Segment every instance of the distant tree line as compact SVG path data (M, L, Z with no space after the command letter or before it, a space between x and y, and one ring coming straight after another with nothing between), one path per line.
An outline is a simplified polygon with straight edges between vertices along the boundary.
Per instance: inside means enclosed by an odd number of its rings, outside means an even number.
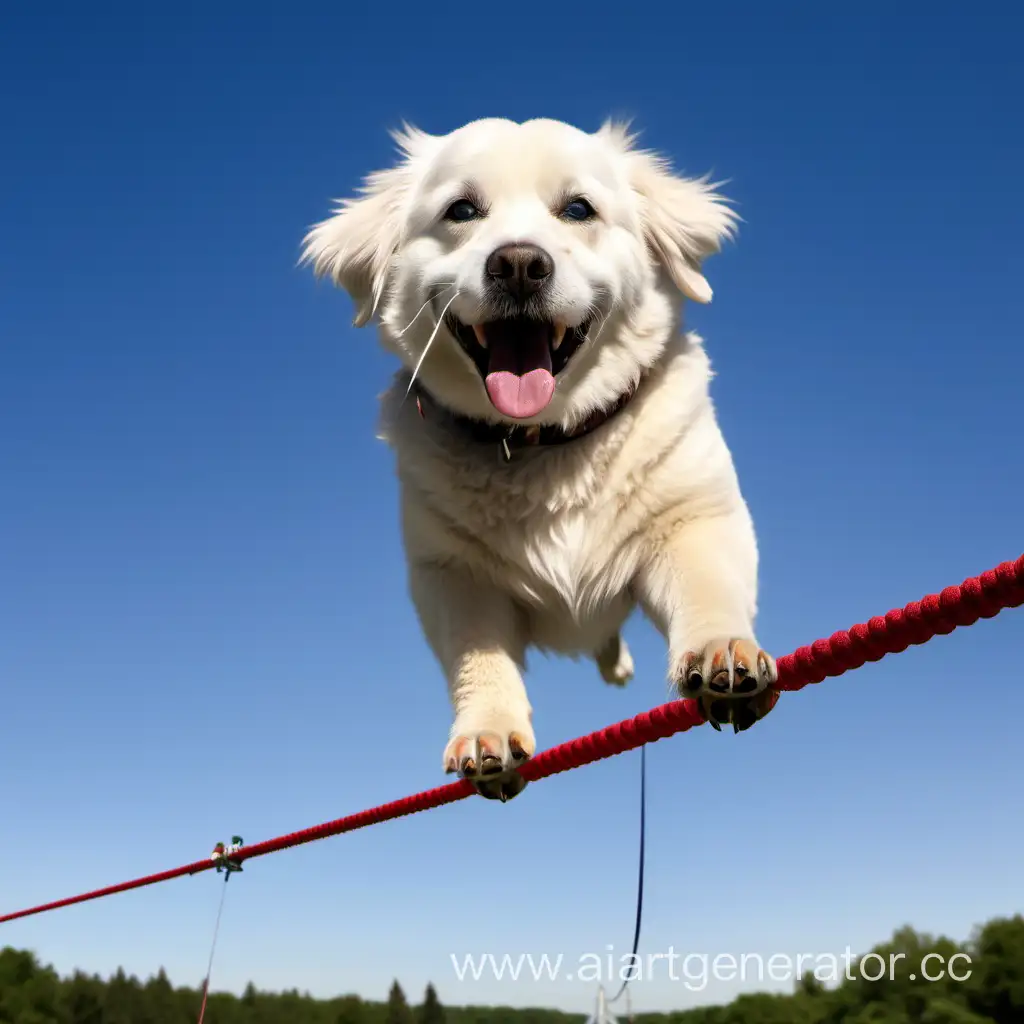
M865 954L863 961L877 954L873 962L898 967L875 982L876 968L860 972L856 967L836 986L816 979L810 967L790 994L746 993L727 1005L636 1016L634 1024L987 1024L1024 1024L1024 916L992 920L964 943L922 935L909 928L899 929L890 941ZM27 951L6 947L0 951L0 1021L4 1024L194 1024L202 995L194 989L172 986L163 970L143 983L120 970L107 980L78 972L64 979ZM294 990L280 993L260 992L250 983L241 996L211 992L206 1013L206 1024L581 1024L586 1015L541 1009L442 1006L433 985L427 986L422 1003L412 1006L396 979L385 1001L370 1001L351 995L318 1000ZM958 975L967 979L926 981L959 952L970 957L958 965Z

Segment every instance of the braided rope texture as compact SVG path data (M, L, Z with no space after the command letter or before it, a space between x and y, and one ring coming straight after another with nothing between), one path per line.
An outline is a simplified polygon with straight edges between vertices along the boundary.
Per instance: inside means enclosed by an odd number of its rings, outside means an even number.
M1009 609L1024 604L1024 554L1017 559L914 602L800 648L778 660L778 691L795 691L897 653ZM518 769L529 783L630 750L704 724L694 700L678 700L541 752ZM236 859L241 861L450 804L476 793L470 782L461 780L239 850ZM157 874L0 916L2 923L214 868L213 860L202 860Z

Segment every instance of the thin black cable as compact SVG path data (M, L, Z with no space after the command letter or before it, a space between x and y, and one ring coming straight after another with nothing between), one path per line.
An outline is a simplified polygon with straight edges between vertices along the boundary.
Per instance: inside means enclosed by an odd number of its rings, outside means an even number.
M642 917L644 882L645 846L646 788L646 743L640 747L641 761L640 818L639 862L635 928L632 952L632 962L635 963L640 938ZM618 992L612 999L606 1000L609 1004L617 1001L624 993L631 978L631 974L626 976Z

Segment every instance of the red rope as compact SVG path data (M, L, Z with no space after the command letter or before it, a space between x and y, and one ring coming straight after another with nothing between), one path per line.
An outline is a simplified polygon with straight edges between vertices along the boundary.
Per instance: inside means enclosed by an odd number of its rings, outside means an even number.
M803 647L778 660L778 690L793 691L856 668L978 621L995 616L999 611L1024 604L1024 555L1017 559L918 601ZM693 700L670 702L629 719L539 753L519 769L522 776L531 782L630 750L704 723ZM469 781L462 780L332 821L240 849L235 859L241 861L445 805L472 796L475 791ZM127 882L1 916L2 923L206 870L216 866L208 859Z

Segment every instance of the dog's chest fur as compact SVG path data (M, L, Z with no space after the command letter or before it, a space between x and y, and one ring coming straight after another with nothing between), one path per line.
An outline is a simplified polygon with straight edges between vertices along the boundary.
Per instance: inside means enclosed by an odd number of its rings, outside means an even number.
M407 514L415 520L407 530L407 541L416 549L422 544L440 560L453 559L489 577L526 604L545 608L558 604L575 619L586 619L619 594L628 578L630 521L628 497L612 478L608 446L574 441L574 446L517 452L510 464L501 462L497 445L431 445L425 436L423 444L399 453ZM610 433L626 424L605 427Z
M521 465L479 467L479 475L464 472L469 486L447 496L440 511L460 536L459 551L489 572L496 568L499 580L529 604L542 607L560 605L575 619L586 620L619 594L630 576L629 537L631 532L623 494L617 489L601 486L600 474L579 460L554 449L525 453Z

